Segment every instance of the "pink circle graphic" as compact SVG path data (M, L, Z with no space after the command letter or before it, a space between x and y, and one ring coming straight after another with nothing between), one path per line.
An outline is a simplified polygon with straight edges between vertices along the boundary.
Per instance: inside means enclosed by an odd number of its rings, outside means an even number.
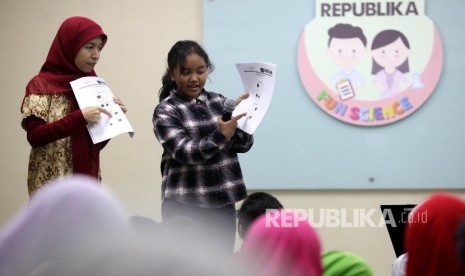
M434 35L432 52L430 57L421 76L423 83L423 87L414 89L411 85L402 91L391 97L379 100L367 101L352 99L344 101L340 99L316 73L307 55L308 41L304 30L301 36L298 47L298 68L302 84L309 95L316 104L328 114L337 119L350 124L364 126L376 126L390 124L405 118L409 116L423 105L430 96L439 80L442 68L442 46L438 30L434 26L433 35Z

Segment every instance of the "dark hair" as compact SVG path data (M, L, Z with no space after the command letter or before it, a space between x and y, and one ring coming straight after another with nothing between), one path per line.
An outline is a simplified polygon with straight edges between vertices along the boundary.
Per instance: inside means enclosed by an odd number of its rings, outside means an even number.
M410 50L410 46L407 38L402 32L395 30L385 30L378 33L375 37L372 42L371 50L375 50L390 44L394 42L400 38L404 45ZM409 68L408 57L403 64L397 67L400 72L405 73L409 72ZM384 68L377 63L377 62L373 60L372 70L372 74L375 74Z
M171 90L176 88L175 82L171 79L170 72L173 72L177 66L181 67L185 64L187 56L193 53L198 55L204 59L207 68L210 74L213 71L214 67L205 51L197 42L190 40L182 40L175 43L170 50L168 54L167 61L167 69L165 73L162 78L162 86L159 91L159 101L161 101L165 98L169 96Z
M362 42L364 46L366 46L367 40L364 34L362 29L359 27L355 27L349 24L347 24L339 23L328 30L329 39L328 42L328 46L329 46L332 39L333 38L345 39L352 38L359 38Z
M267 193L263 192L257 192L249 195L243 202L240 208L237 213L239 234L240 237L244 237L244 236L252 222L260 216L265 213L267 209L283 209L283 205L279 202L277 198Z

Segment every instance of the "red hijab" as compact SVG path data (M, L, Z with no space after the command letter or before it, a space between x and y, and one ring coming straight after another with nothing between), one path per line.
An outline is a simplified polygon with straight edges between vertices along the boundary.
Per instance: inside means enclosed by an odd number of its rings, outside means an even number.
M457 251L457 244L456 235L460 221L465 217L465 201L451 194L445 193L436 193L415 207L410 215L406 233L406 250L408 255L407 266L407 276L449 275L447 276L463 275L462 267L460 261Z
M97 37L102 37L103 45L106 43L107 37L100 26L95 22L87 18L77 16L66 19L61 25L51 45L47 58L40 71L37 76L54 85L47 87L47 92L39 87L35 87L32 82L26 89L26 93L56 94L59 93L72 93L70 82L84 76L96 76L95 70L89 73L85 73L79 70L75 64L75 58L80 49L91 40Z
M28 84L26 88L26 96L33 94L68 94L70 98L70 111L72 112L79 109L78 105L69 82L85 76L96 76L95 70L89 73L85 73L79 70L75 64L75 58L80 49L91 40L98 37L102 37L103 45L107 42L107 37L100 26L95 22L90 19L83 17L77 16L66 19L61 25L53 41L46 59L38 75L33 78ZM82 126L80 129L76 129L71 136L72 147L73 169L73 173L83 173L97 177L99 169L99 152L101 145L94 145L88 133L86 126Z

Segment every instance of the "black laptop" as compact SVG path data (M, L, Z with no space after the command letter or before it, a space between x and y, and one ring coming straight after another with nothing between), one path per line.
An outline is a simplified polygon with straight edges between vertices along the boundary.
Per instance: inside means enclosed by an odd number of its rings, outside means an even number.
M404 231L408 222L408 215L410 212L416 205L412 204L401 204L399 205L380 205L381 210L386 223L386 227L394 249L396 256L398 257L404 253Z

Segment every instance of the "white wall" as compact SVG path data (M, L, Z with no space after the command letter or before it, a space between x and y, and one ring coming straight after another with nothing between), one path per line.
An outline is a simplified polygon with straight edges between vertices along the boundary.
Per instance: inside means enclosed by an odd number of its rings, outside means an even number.
M2 51L0 51L0 80L4 97L1 103L2 121L2 158L0 159L4 180L1 184L2 190L0 194L0 224L4 222L16 209L27 201L26 177L28 157L30 149L24 132L20 126L21 117L19 109L28 80L38 72L45 59L52 41L62 21L70 16L79 15L90 17L100 24L108 36L108 40L96 69L97 73L109 83L113 93L121 98L129 109L127 115L135 131L134 139L130 139L128 135L122 135L115 138L102 153L102 173L104 182L117 193L132 212L156 218L160 217L160 175L159 168L161 149L152 131L151 121L153 110L158 100L158 90L161 85L161 77L165 69L166 56L170 48L177 40L186 39L202 40L201 10L201 0L191 1L176 0L164 1L113 1L109 0L93 1L88 0L72 1L50 0L3 0L0 4L0 27Z
M65 0L1 0L0 5L0 81L3 99L0 104L2 137L0 165L3 180L0 184L0 226L4 225L28 200L26 182L28 156L30 148L20 124L21 117L19 109L27 81L37 73L44 61L52 40L61 22L69 16L80 15L92 18L102 26L109 39L96 69L97 73L107 81L115 94L122 98L129 110L127 115L135 130L134 138L124 135L113 138L102 154L102 172L105 185L114 191L131 214L147 216L156 220L160 220L160 186L161 178L159 170L161 149L153 134L151 120L153 109L156 104L167 53L174 42L181 39L192 39L202 42L202 0L143 0L123 1L103 0L97 1L83 0L77 1ZM318 210L326 208L346 209L379 208L379 204L416 203L431 191L268 191L280 199L286 207ZM354 251L367 259L377 275L388 275L395 255L385 228L340 228L318 228L325 250L339 248ZM453 191L465 198L465 190ZM257 142L267 137L256 137Z

